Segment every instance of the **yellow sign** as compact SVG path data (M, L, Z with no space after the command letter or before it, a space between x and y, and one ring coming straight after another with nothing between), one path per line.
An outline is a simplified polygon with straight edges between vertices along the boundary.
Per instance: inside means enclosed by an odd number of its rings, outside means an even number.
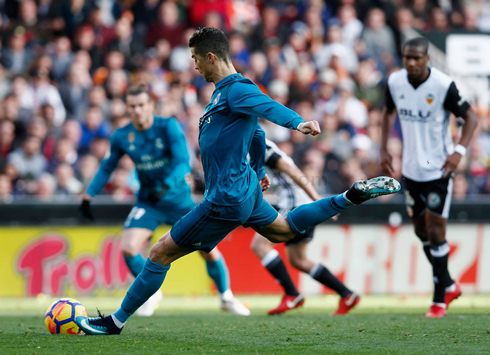
M121 227L104 227L38 227L0 228L0 296L36 296L41 293L54 296L75 297L81 295L107 295L124 294L133 280L132 276L126 266L121 252L120 241ZM196 252L173 263L162 288L163 294L202 294L211 293L212 283L207 274L204 260ZM155 243L169 228L161 227L155 231L151 246Z

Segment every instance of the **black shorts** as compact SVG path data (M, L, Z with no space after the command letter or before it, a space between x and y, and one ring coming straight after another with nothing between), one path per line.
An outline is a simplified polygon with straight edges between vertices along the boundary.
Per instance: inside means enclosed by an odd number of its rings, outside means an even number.
M413 218L421 215L425 212L426 208L432 213L439 216L448 219L452 196L453 188L453 178L436 180L424 182L417 182L404 177L403 180L406 206L409 217Z
M286 246L286 247L295 245L303 243L307 243L311 241L313 239L315 227L310 227L312 228L307 229L305 233L296 235L296 237L285 242Z

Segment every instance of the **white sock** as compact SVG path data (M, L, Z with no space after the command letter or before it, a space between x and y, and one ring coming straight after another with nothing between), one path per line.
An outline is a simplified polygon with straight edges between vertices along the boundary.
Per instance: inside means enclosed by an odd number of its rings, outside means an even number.
M446 304L444 303L439 303L433 302L432 305L436 305L445 309L446 308Z
M222 302L229 301L233 300L234 297L232 291L229 289L227 290L221 294L220 295L220 299Z
M447 287L446 287L445 291L448 292L454 292L456 289L456 285L454 282L453 284Z
M118 320L113 313L112 315L111 313L111 318L112 318L116 326L121 329L125 324L126 322L123 323Z
M343 194L344 199L346 200L348 204L353 205L355 205L353 202L348 199L346 195L347 193L347 192L346 190Z
M267 253L261 260L261 264L265 267L266 267L279 256L279 254L277 250L273 249Z

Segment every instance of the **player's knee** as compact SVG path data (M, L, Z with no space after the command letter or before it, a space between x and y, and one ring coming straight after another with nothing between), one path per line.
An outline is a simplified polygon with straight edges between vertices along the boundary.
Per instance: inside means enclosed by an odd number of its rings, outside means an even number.
M434 225L429 227L428 234L428 240L433 244L437 244L444 243L445 241L445 233L444 229L437 225Z
M121 249L124 256L131 257L136 255L139 253L140 249L141 246L137 245L137 243L131 242L123 242L121 246Z
M268 241L264 238L262 236L256 235L252 240L250 247L254 254L260 257L262 254L267 253L270 249L274 248L272 246L268 247L270 245L269 241Z
M299 256L290 256L289 260L292 267L293 267L298 270L303 272L307 272L307 266L306 259L303 258Z

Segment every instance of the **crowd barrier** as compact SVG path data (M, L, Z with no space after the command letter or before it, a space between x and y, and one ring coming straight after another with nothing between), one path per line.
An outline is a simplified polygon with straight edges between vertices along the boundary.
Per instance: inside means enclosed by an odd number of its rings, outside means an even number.
M133 279L122 259L120 248L120 236L123 223L117 225L82 225L6 226L0 227L0 263L1 267L0 296L36 296L43 294L55 296L102 295L122 295ZM429 294L432 289L431 269L419 242L409 224L394 226L387 223L355 224L339 223L324 224L316 228L314 240L308 245L308 256L312 259L321 262L350 287L364 294ZM449 224L447 236L451 249L449 266L452 276L460 283L466 293L490 293L490 278L484 276L490 273L490 225L482 223ZM239 228L227 236L219 246L226 259L230 271L232 288L235 293L249 294L258 293L264 294L281 292L279 285L264 269L249 247L255 231L249 228ZM204 261L196 252L173 263L163 288L164 294L203 294L215 292L211 281L207 275ZM306 275L299 273L288 265L293 279L301 291L307 294L318 294L330 292ZM150 243L156 242L170 227L163 226L156 231ZM278 245L278 251L285 258L285 245Z

